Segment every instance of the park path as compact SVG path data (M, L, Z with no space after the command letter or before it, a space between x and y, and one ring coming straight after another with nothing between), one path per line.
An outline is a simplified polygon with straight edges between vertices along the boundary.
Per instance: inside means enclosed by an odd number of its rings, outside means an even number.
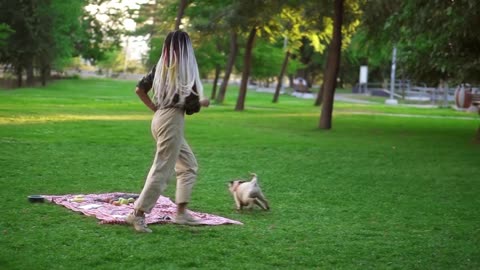
M349 112L342 113L344 112L337 112L336 114L360 115L379 116L397 117L406 118L418 118L439 119L450 119L461 120L478 121L480 117L474 116L470 117L466 116L452 116L432 115L410 114L383 113L371 112L349 111Z
M350 94L349 97L348 97L342 94L338 94L336 93L334 97L335 102L336 101L340 101L352 103L367 104L378 104L378 102L374 102L360 99L353 99Z
M382 103L371 101L365 100L360 98L356 99L357 98L352 97L352 94L335 93L334 100L343 102L361 104L380 104ZM411 107L420 108L437 108L439 105L429 104L399 104L395 106ZM290 94L292 96L303 99L313 99L317 98L315 93L308 93L302 94L298 93L294 95ZM275 93L275 88L266 88L259 87L255 88L255 92L271 93ZM282 92L283 95L286 92Z

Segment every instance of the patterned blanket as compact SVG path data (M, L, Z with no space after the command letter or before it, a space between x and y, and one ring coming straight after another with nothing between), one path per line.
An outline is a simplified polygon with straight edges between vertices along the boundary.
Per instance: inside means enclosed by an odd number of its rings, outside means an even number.
M65 207L74 211L80 212L88 216L93 216L100 220L100 224L124 224L126 216L132 211L134 199L138 198L138 194L134 194L115 192L115 193L76 195L71 194L58 196L56 195L43 195L45 200ZM151 213L146 215L145 223L149 224L162 223L172 223L176 210L176 205L167 197L161 195ZM210 214L190 211L191 215L201 220L199 224L206 225L213 225L234 224L243 225L241 222L218 216Z

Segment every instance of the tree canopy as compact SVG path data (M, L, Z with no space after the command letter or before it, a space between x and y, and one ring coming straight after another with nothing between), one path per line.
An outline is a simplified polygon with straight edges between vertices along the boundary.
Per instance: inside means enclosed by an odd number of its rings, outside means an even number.
M126 35L143 36L147 38L149 49L144 64L149 68L158 60L165 35L172 30L178 28L189 32L195 47L202 78L214 78L214 89L212 96L219 103L223 102L231 74L236 73L242 77L236 108L243 111L246 100L248 82L253 79L269 83L278 82L274 102L278 102L278 91L285 74L292 81L293 77L300 76L306 79L310 86L328 84L330 99L337 86L347 87L355 84L358 79L359 65L369 65L369 78L378 81L388 79L392 47L398 48L397 72L402 78L433 84L443 81L479 83L480 55L478 48L480 44L480 4L475 0L404 0L315 0L146 0L137 8L118 7L125 0L30 0L14 1L0 0L0 63L16 74L20 85L25 73L29 84L33 81L34 71L41 75L43 82L52 69L62 69L73 56L78 56L102 67L113 67L119 60L120 40ZM137 24L136 31L126 32L122 25L125 18L132 18ZM216 85L220 81L220 89L216 96Z
M107 11L108 22L101 22L97 12L91 12L84 8L88 5L95 7L106 3L106 0L73 0L69 1L57 0L25 0L21 1L0 1L0 63L6 64L9 69L14 70L17 75L18 84L21 85L23 71L26 71L28 85L34 82L34 70L38 70L44 83L51 69L60 69L71 60L73 56L80 55L94 63L104 58L106 52L119 47L119 38L123 30L119 23L123 15L117 8L111 8Z
M418 1L409 0L405 1L389 1L373 0L367 2L364 8L361 31L357 32L358 40L367 48L369 52L359 50L361 57L367 58L374 66L385 65L389 60L391 49L394 45L398 47L398 66L402 76L418 81L434 83L442 79L446 80L478 82L478 76L480 56L478 49L480 42L480 30L477 26L480 22L480 7L477 0L435 1L422 0Z

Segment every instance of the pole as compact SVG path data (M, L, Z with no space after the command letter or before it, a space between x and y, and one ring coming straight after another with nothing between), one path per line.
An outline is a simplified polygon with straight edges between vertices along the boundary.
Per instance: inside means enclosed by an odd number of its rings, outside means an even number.
M390 93L390 99L394 99L395 80L396 62L396 47L394 46L392 54L392 58L391 75Z
M286 52L287 46L287 38L285 35L284 39L284 43L283 46L284 52ZM281 85L281 89L280 93L283 93L284 91L283 77L279 79L282 80Z
M448 97L449 95L449 88L448 83L445 79L443 86L443 95L444 93L443 107L449 107Z
M398 101L394 98L395 80L396 61L396 56L397 50L396 46L393 47L392 58L391 74L390 91L390 98L386 100L386 104L393 105L394 105L398 104Z
M127 36L125 48L124 62L123 73L126 74L128 65L128 53L129 47L128 49L129 45L129 36Z

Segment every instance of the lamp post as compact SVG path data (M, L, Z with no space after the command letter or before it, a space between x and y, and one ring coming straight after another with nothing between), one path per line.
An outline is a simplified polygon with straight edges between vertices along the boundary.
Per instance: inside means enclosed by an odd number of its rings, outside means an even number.
M396 60L396 56L397 50L396 46L393 47L392 58L391 74L390 89L390 98L385 101L386 104L391 105L397 105L398 103L398 101L394 98L395 80Z
M283 49L286 53L287 49L287 38L285 35L284 40ZM284 77L280 78L281 82L281 89L280 93L284 93L284 87L283 78Z

